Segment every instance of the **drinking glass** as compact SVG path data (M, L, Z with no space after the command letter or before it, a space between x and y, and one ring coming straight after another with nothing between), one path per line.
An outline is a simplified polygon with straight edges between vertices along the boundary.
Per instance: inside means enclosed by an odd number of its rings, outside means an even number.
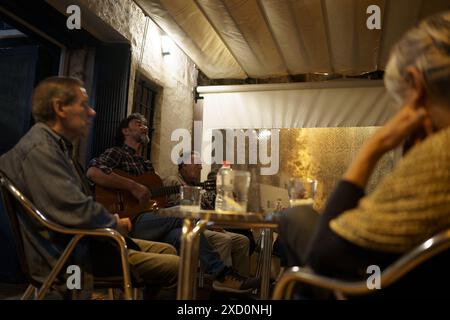
M234 200L234 211L243 212L247 212L248 196L248 192L250 184L251 178L250 172L247 171L233 170L232 173L233 192Z
M217 196L220 200L218 203L216 200L216 211L220 213L235 212L243 213L247 211L248 195L248 191L251 177L249 172L245 171L236 170L232 170L229 172L227 172L226 176L223 176L221 180L223 185L219 188Z
M313 179L295 178L290 178L288 186L288 191L290 203L290 207L301 205L313 205L314 199L315 193L316 195L318 181Z
M200 210L201 196L201 190L203 190L199 187L193 186L181 186L180 189L180 209L184 211L197 212L201 211Z

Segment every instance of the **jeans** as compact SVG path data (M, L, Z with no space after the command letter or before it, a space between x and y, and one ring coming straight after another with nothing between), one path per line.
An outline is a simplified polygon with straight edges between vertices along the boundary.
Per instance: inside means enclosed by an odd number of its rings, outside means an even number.
M160 216L152 213L143 213L136 218L133 222L133 227L130 235L134 238L167 243L173 245L179 253L181 241L180 243L183 222L181 218ZM216 276L225 268L225 264L220 258L219 254L213 249L203 233L201 232L199 242L199 258L202 265L205 269L207 273Z

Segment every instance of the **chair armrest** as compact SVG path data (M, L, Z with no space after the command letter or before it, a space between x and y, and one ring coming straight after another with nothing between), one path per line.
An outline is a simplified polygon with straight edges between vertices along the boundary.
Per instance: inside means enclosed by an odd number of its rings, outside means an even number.
M311 269L296 267L288 268L278 282L274 290L273 299L277 300L284 299L289 299L291 296L294 283L299 282L342 293L357 295L369 294L372 290L367 287L366 281L344 281L315 274Z
M17 201L24 213L28 215L38 223L49 230L62 234L73 235L71 240L61 254L52 270L42 285L37 296L38 299L43 299L46 293L70 255L73 251L78 243L84 236L101 237L107 237L112 239L119 245L122 268L124 288L124 295L126 299L131 299L131 280L128 259L128 252L125 238L117 231L111 228L91 229L84 229L68 228L57 224L51 221L34 206L9 180L0 170L0 176L1 196L9 210L13 212L12 204L13 198ZM11 216L14 216L13 220L18 224L17 217L11 213Z
M31 217L35 219L39 223L45 227L51 230L62 234L84 236L93 236L108 237L114 239L122 249L123 246L126 250L126 244L125 240L121 234L116 230L110 228L88 229L84 229L68 228L55 223L46 218L29 200L23 197L21 193L14 189L10 191L14 197L18 199L23 207Z
M292 267L286 271L280 279L275 289L273 297L275 299L291 298L293 286L295 282L300 282L330 290L340 294L359 295L371 294L373 290L369 289L366 281L346 281L327 277L315 274L311 269ZM395 282L399 279L422 263L444 251L450 249L450 229L447 229L430 238L403 255L382 272L380 276L380 287L385 288Z
M70 228L62 227L53 223L48 224L50 225L45 224L50 230L64 234L71 235L89 236L98 237L106 237L111 238L118 243L119 247L127 248L126 242L124 238L117 230L109 228L89 229L74 229Z
M85 236L98 237L105 237L110 238L118 244L120 252L121 261L124 286L124 298L131 301L132 297L131 290L132 286L128 258L128 251L125 239L118 231L110 228L90 229L79 229L63 227L49 220L41 213L28 201L21 201L22 204L29 214L41 224L48 229L61 234L72 235L74 236L62 255L62 259L60 258L55 270L61 269L62 263L73 250L78 242ZM42 297L50 285L46 285L46 288L40 294ZM55 278L53 274L51 278Z

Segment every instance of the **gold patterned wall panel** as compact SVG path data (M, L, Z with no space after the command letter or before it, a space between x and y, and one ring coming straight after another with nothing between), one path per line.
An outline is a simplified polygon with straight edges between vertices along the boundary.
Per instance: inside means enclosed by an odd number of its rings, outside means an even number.
M246 157L246 164L233 164L231 168L251 171L252 181L249 193L249 203L248 210L253 211L262 211L259 184L270 185L286 189L288 178L293 177L309 178L318 180L318 189L315 199L314 208L320 212L323 208L327 198L365 140L375 132L376 127L356 127L354 128L315 128L293 129L279 129L279 168L278 173L271 175L261 175L260 168L264 167L259 164L248 164L249 145L247 138L245 147ZM374 171L368 185L367 192L371 191L385 175L391 171L398 157L399 151L393 151L386 154L379 162ZM270 142L274 135L272 135L267 142L270 151ZM234 148L236 156L237 151L235 138ZM222 134L225 140L225 130L221 130ZM219 166L215 165L211 168L217 170ZM236 163L236 158L231 163ZM261 129L256 131L260 133ZM226 153L224 146L224 154Z

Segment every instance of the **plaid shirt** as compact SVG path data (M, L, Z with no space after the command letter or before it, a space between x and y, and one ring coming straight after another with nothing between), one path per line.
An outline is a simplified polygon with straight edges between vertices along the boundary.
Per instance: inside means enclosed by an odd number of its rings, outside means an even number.
M141 175L149 171L155 171L150 161L145 159L136 153L134 149L125 144L121 147L113 147L108 149L102 154L98 157L91 160L88 167L96 167L102 170L104 173L109 174L111 173L113 169L118 169L123 171L129 174L134 176Z

